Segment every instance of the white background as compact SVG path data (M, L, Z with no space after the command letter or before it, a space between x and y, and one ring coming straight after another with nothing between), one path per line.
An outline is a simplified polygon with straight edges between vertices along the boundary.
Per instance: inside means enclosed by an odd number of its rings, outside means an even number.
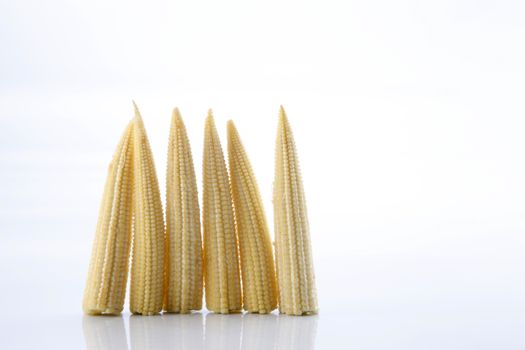
M0 1L0 348L159 348L171 346L237 348L466 349L522 349L525 344L525 137L525 20L525 7L521 1L231 1ZM271 188L278 106L284 104L293 128L301 162L308 204L321 313L311 318L231 316L223 317L205 313L188 316L130 317L128 311L120 318L82 318L81 298L106 170L122 131L132 115L131 98L140 106L153 149L160 181L164 183L166 151L171 109L178 105L188 129L200 183L203 127L207 109L212 107L225 146L225 121L234 119L256 172L271 228L272 224Z

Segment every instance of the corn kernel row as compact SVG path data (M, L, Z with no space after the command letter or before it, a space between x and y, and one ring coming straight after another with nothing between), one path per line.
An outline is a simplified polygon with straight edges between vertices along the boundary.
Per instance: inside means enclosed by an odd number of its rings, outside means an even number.
M128 126L120 141L110 166L103 196L84 296L83 309L86 314L118 314L123 310L130 254L131 249L130 311L137 314L148 315L157 314L161 311L183 313L201 309L204 281L206 305L209 310L218 313L239 312L243 309L255 313L269 313L278 307L281 314L304 315L316 313L318 309L306 206L295 144L289 123L282 107L280 111L275 160L274 199L275 261L267 223L255 175L237 130L232 121L228 121L228 170L210 109L205 125L203 163L203 188L202 239L197 187L190 146L184 123L177 108L173 112L169 139L166 186L166 221L164 216L152 153L141 116L135 104L135 117Z

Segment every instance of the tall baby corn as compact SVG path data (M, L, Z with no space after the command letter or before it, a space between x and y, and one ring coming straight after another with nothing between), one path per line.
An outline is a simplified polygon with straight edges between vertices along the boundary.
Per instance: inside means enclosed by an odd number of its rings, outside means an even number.
M134 215L133 255L131 273L130 296L130 309L132 313L147 315L156 314L162 310L163 302L164 246L165 235L163 213L157 177L150 147L142 119L137 107L135 105L134 132L134 159L135 181L134 196L135 200Z
M272 247L263 207L255 177L252 168L233 121L228 121L228 148L230 175L238 239L240 250L244 309L250 312L269 313L277 307L277 289Z
M185 127L179 112L176 108L172 116L168 150L168 166L166 184L167 189L166 206L166 242L167 246L166 271L166 286L164 306L164 311L186 313L192 310L199 310L202 306L203 275L202 268L202 246L200 226L200 215L196 180L190 146Z
M295 315L316 313L318 309L314 273L312 259L309 228L306 205L296 149L291 129L283 108L281 106L280 112L276 146L276 158L273 202L274 206L275 233L276 239L276 258L279 287L279 309L281 313Z
M86 314L117 314L122 311L124 302L127 281L129 254L132 230L132 219L133 161L133 126L131 122L126 129L121 139L110 164L98 220L90 265L83 300L83 309Z
M203 223L204 245L204 263L205 285L206 305L209 310L219 313L239 312L242 307L242 300L240 282L238 250L228 175L217 131L210 111L206 120L205 129L203 163Z

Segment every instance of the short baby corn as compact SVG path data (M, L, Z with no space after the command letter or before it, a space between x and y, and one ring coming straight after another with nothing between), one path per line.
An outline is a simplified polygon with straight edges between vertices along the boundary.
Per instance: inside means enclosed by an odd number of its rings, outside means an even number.
M166 239L167 249L164 311L186 313L192 310L199 310L202 306L203 279L202 246L200 224L200 215L196 180L190 146L185 127L179 112L176 108L172 116L168 150L167 173L166 186L167 190L166 201Z
M240 281L238 247L235 230L229 181L224 158L216 128L210 111L206 120L205 129L203 163L203 224L204 246L204 263L205 285L206 305L209 310L219 313L239 312L242 307L242 299Z
M295 315L316 313L318 309L309 230L306 205L296 149L291 129L283 108L281 106L280 112L276 146L276 158L273 202L274 206L275 233L276 239L276 261L279 286L279 309L281 313Z
M137 314L150 315L158 313L162 310L163 303L164 245L165 235L163 213L158 182L151 150L143 122L137 107L135 105L134 132L134 173L135 177L134 196L134 221L133 250L130 290L130 311Z
M133 125L131 122L126 129L121 139L110 164L98 220L83 301L83 311L88 314L117 314L122 311L124 302L127 281L129 254L132 231L132 214L133 166Z
M277 287L271 240L257 183L252 168L233 121L229 121L227 130L228 134L228 144L229 166L236 225L240 251L243 294L243 306L246 311L260 313L269 313L277 307Z

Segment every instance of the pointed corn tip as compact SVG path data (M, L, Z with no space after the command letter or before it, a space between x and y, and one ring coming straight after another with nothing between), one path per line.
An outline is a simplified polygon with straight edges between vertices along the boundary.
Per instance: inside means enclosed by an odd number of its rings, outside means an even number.
M128 132L133 129L134 123L134 118L132 118L128 123L126 127L125 132Z
M214 139L216 136L217 132L213 116L210 109L206 118L204 132L205 130L205 141Z
M229 141L231 141L231 139L238 137L238 133L235 126L234 122L231 119L227 121L227 136Z
M287 118L286 113L283 106L281 104L279 111L279 121L285 123L283 122L287 122Z
M211 109L209 109L208 112L205 123L206 127L214 127L215 125L213 114Z
M282 105L280 107L278 120L279 128L284 128L288 126L288 121L285 110L284 109Z
M227 128L227 132L230 138L235 138L239 140L240 140L240 136L238 131L233 121L234 120L229 120L228 123Z
M138 121L142 121L142 118L138 107L135 101L133 99L132 101L134 108L134 112L135 114L134 119L137 119Z
M231 119L227 121L227 128L228 132L233 131L236 129L235 125L233 121L233 119L232 121Z
M172 123L175 124L182 124L183 126L183 122L182 117L178 108L176 106L173 110L172 115Z

